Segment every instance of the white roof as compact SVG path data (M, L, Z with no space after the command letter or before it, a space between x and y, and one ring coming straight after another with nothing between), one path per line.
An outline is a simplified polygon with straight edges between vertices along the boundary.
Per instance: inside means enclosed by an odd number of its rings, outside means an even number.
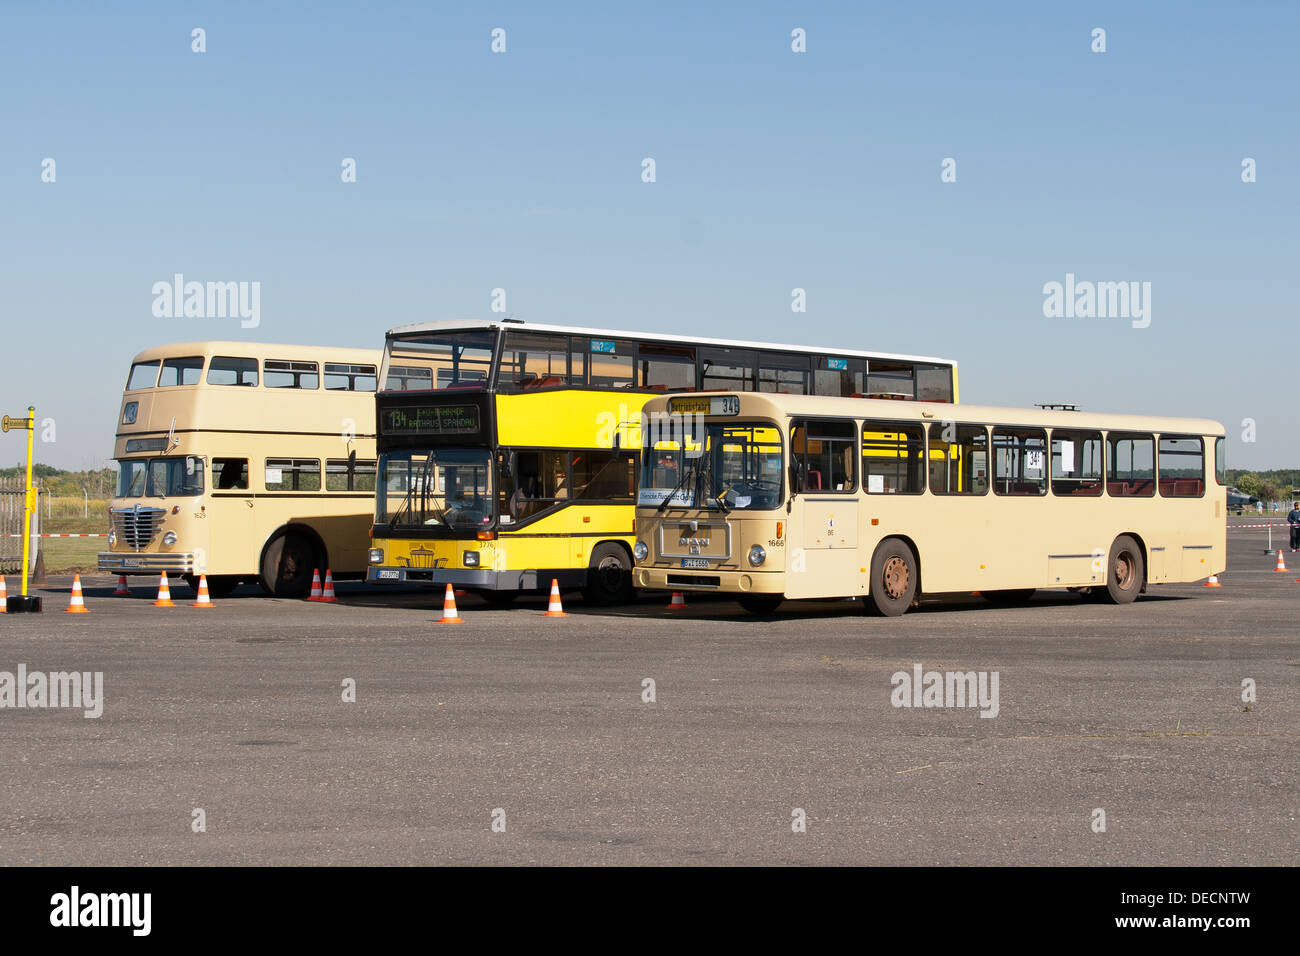
M814 355L850 356L855 357L930 363L956 367L954 360L935 357L848 349L673 335L627 330L599 329L497 320L442 320L432 322L412 324L393 328L386 333L386 338L436 332L503 329L595 336L626 337L655 342L723 348L764 348Z

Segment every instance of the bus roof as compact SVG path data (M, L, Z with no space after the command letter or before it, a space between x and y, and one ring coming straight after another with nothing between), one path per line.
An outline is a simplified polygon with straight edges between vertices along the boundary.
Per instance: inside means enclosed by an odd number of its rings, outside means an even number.
M132 359L132 363L177 357L221 355L235 357L290 359L308 359L314 357L332 360L377 363L381 356L381 351L373 348L367 349L295 344L283 344L241 341L196 341L160 345L143 350Z
M954 360L927 356L763 342L671 335L655 332L613 329L601 329L497 320L441 320L395 327L386 333L386 338L427 333L463 330L492 330L499 329L583 335L606 335L612 337L627 337L645 341L724 348L762 348L816 355L846 356L939 364L956 368L957 364Z
M645 413L661 411L670 400L684 401L727 394L738 395L741 402L740 417L756 416L775 419L785 416L834 417L913 421L920 423L940 423L945 422L996 425L1193 434L1208 436L1225 436L1225 426L1210 419L1150 416L1131 414L1030 409L995 406L745 392L711 391L658 396L646 403Z

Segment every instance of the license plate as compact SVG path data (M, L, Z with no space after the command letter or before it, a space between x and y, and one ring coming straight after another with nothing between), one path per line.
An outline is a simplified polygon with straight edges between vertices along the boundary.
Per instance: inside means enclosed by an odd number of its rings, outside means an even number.
M140 567L140 563L139 559L122 559L122 567L127 568L136 568Z
M680 560L682 569L699 569L706 570L711 567L707 559L699 558L684 558Z
M395 580L400 579L400 572L396 570L379 570L377 573L377 579L393 579Z

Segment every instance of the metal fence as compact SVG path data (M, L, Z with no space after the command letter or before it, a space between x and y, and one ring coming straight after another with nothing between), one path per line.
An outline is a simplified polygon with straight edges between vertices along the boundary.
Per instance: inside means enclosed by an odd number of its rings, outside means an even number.
M24 479L20 478L0 478L0 573L20 573L22 561L22 540L25 488ZM40 493L38 488L37 507L32 519L31 551L29 557L29 570L34 572L41 539L35 536L40 533Z

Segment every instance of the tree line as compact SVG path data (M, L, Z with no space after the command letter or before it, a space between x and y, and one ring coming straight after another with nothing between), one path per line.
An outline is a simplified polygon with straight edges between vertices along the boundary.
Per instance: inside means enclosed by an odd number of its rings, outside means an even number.
M116 471L110 468L79 471L69 471L36 462L33 466L33 483L45 493L55 497L89 497L99 499L111 498L116 490ZM19 464L8 468L0 468L0 480L17 478L21 480L25 475L25 465Z
M1289 500L1293 498L1293 489L1300 488L1300 470L1278 469L1261 472L1239 471L1229 469L1226 473L1228 483L1242 493L1256 497L1266 502Z

